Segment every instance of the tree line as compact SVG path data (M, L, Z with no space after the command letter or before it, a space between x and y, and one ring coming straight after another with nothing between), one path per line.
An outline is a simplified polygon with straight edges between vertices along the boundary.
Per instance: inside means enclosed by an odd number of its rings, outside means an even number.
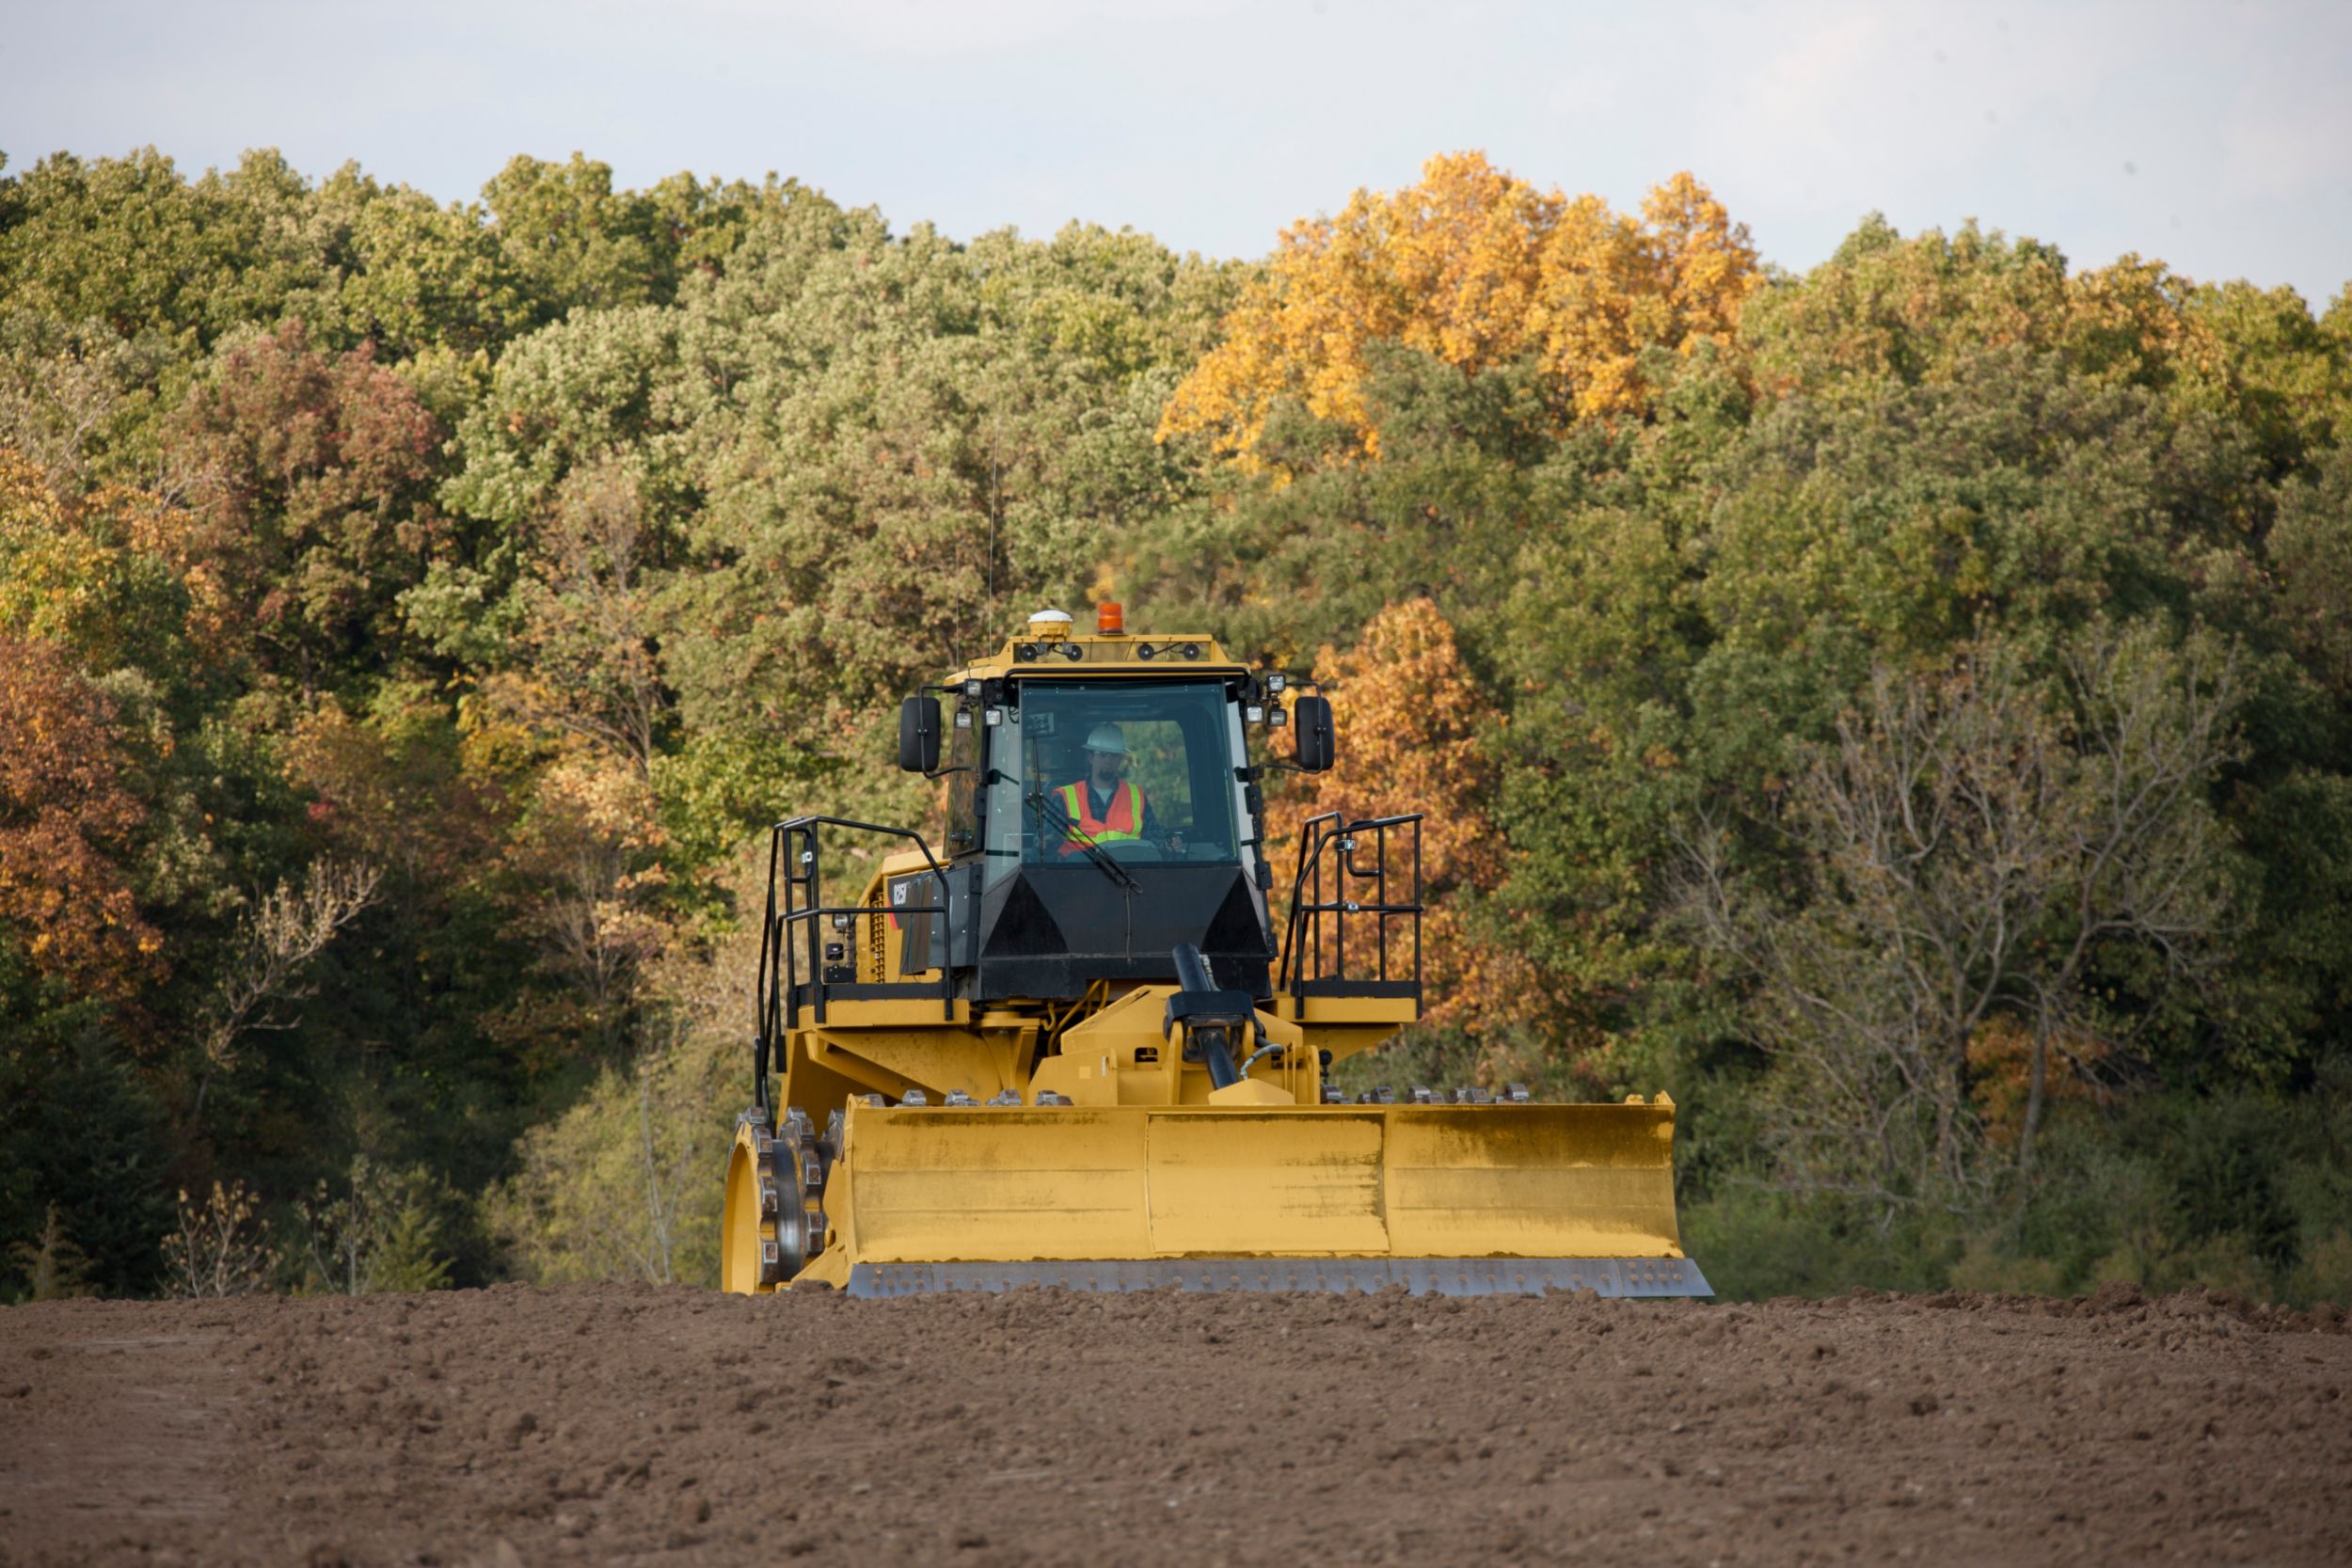
M472 202L446 205L349 167L312 181L269 152L193 179L155 153L47 159L0 186L0 1291L352 1290L528 1278L713 1276L719 1163L743 1073L752 852L763 825L796 808L920 823L938 803L882 766L891 705L1037 605L1110 597L1332 683L1347 756L1276 802L1281 823L1320 809L1428 811L1430 1017L1363 1071L1394 1082L1527 1079L1579 1096L1670 1089L1680 1105L1686 1239L1740 1293L1879 1284L2070 1290L2120 1275L2304 1298L2352 1293L2352 1062L2344 1048L2352 954L2352 290L2316 313L2290 290L2195 282L2137 257L2082 271L2048 245L1976 228L1905 235L1872 217L1807 274L1774 269L1703 184L1677 175L1630 213L1536 186L1468 152L1287 230L1259 261L1212 261L1099 226L953 242L779 178L616 189L602 164L515 159Z

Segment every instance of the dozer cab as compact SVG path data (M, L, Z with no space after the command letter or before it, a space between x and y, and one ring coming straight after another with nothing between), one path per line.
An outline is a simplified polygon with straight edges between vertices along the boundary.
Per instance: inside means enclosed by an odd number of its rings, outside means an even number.
M739 1117L725 1182L722 1284L739 1293L819 1283L863 1296L1024 1286L1521 1293L1586 1289L1610 1296L1710 1293L1679 1244L1672 1185L1673 1105L1664 1094L1617 1104L1537 1103L1522 1090L1340 1094L1328 1070L1416 1021L1422 1006L1420 816L1308 821L1294 853L1279 920L1262 783L1276 768L1333 767L1331 705L1311 685L1231 659L1209 636L1129 636L1108 604L1089 635L1058 611L1041 612L999 650L902 705L898 765L946 784L946 841L840 817L799 816L772 829L753 1042L753 1105Z

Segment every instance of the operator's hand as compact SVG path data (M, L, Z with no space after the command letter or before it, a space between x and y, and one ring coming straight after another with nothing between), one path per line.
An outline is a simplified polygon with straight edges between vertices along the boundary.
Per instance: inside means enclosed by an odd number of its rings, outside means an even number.
M1180 832L1170 833L1164 842L1166 850L1170 854L1183 855L1187 851L1184 834Z

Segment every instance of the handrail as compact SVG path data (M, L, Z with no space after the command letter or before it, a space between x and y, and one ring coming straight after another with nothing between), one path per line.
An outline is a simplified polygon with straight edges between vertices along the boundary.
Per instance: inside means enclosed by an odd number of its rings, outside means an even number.
M1376 981L1388 983L1391 958L1388 926L1391 917L1411 916L1413 930L1412 983L1417 996L1422 976L1421 932L1422 874L1419 827L1424 814L1415 813L1342 822L1342 814L1334 810L1308 818L1303 824L1277 989L1288 988L1301 999L1310 981L1348 979L1345 940L1348 915L1368 915L1374 918ZM1389 897L1389 834L1391 829L1411 828L1411 891L1408 902L1391 902ZM1325 915L1331 916L1334 938L1331 970L1327 976L1322 966L1321 936ZM1323 882L1325 851L1336 843L1333 897L1325 898ZM1350 879L1374 884L1370 900L1345 898ZM1374 835L1370 866L1359 863L1359 837Z
M826 1022L829 984L823 976L820 920L833 916L877 918L891 914L948 916L946 873L919 833L911 830L823 815L807 815L778 823L771 828L768 884L755 985L755 1103L763 1113L770 1110L768 1089L771 1054L787 1030L800 1024L800 957L791 939L794 925L804 925L810 1004L816 1024ZM882 908L828 905L823 900L820 829L828 826L905 839L919 850L941 895L938 903ZM953 1021L953 964L942 963L937 987L945 1021ZM783 909L778 911L779 868L782 873ZM929 991L929 985L907 989Z

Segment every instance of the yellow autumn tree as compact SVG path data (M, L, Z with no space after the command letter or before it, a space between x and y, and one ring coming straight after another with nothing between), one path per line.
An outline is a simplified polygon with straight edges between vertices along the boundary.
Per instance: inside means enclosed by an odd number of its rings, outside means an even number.
M1426 914L1422 924L1424 1022L1475 1027L1506 1018L1518 988L1510 958L1471 938L1466 904L1499 884L1505 866L1502 840L1492 815L1498 774L1479 745L1479 732L1493 711L1462 662L1454 628L1433 602L1424 597L1391 604L1368 623L1353 649L1323 649L1315 665L1330 698L1345 765L1332 773L1302 775L1268 807L1276 864L1292 865L1305 820L1333 811L1349 820L1422 812L1421 857Z
M1284 398L1352 431L1365 458L1380 456L1380 434L1364 392L1367 349L1385 341L1422 351L1470 374L1533 356L1540 368L1555 421L1641 413L1652 394L1638 367L1643 352L1658 345L1687 352L1702 341L1726 341L1760 276L1747 233L1691 175L1680 173L1649 193L1639 217L1614 213L1599 198L1541 191L1470 151L1431 158L1419 183L1390 194L1359 190L1336 217L1308 219L1284 230L1266 272L1224 322L1224 339L1180 385L1164 413L1160 436L1207 432L1217 451L1253 467L1269 411Z

